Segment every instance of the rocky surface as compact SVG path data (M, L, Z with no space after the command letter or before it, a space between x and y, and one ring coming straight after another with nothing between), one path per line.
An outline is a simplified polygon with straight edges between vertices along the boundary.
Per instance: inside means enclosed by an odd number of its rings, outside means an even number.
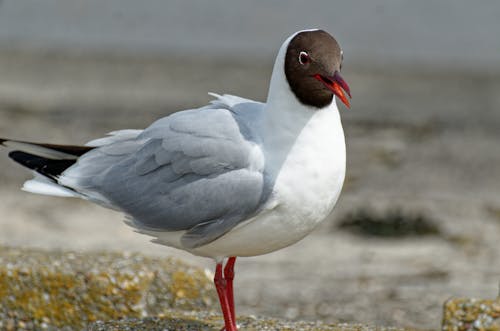
M500 331L500 296L496 299L484 299L482 300L478 299L460 298L448 300L444 305L444 310L442 331L473 331L477 330L492 331Z
M140 319L128 319L121 321L99 322L94 323L89 327L89 331L118 331L125 330L129 331L152 330L201 331L220 331L223 324L220 316L212 313L196 312L170 312L164 317L160 317ZM358 324L350 324L346 323L334 324L328 324L319 322L289 321L252 316L238 318L238 326L240 330L245 331L410 331L415 329L409 329L390 327L381 327Z
M189 266L175 259L149 258L139 254L121 254L105 252L85 253L31 250L0 247L0 330L80 330L85 329L97 331L127 330L220 330L223 324L222 316L213 309L218 307L211 281L211 275L203 270ZM327 324L320 322L291 321L243 316L238 318L240 330L289 330L337 331L405 330L402 328L384 328L355 324Z
M162 259L149 258L139 254L121 254L101 252L97 253L49 252L0 247L0 330L37 330L41 329L60 330L81 330L91 322L98 320L108 320L157 315L169 309L192 310L206 310L216 307L217 303L210 274L201 269L189 266L179 260L166 258Z
M220 330L223 324L212 283L212 275L205 270L190 266L174 258L152 258L137 254L123 254L104 252L84 253L35 250L0 247L0 330L79 330L86 329L94 331L141 330ZM500 331L500 296L497 300L451 299L444 304L442 331ZM424 330L425 328L384 327L353 323L335 323L296 321L262 317L238 315L238 322L241 330L257 331L265 330L344 331L383 331ZM357 311L361 315L365 312Z

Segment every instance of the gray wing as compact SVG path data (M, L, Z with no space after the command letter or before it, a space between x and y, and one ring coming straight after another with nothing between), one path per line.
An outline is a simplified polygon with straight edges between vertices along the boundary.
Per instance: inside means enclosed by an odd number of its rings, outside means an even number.
M72 179L71 186L82 192L98 195L107 200L108 204L129 214L141 227L163 231L187 230L181 241L187 247L198 247L216 239L256 211L263 198L264 186L264 159L257 139L251 135L252 129L236 114L228 110L207 107L178 113L159 120L134 138L121 140L99 147L81 157L76 164L63 174L67 182Z

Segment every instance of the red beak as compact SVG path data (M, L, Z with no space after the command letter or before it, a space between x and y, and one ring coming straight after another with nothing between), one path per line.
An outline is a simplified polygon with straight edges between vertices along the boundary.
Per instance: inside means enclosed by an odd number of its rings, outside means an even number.
M320 81L329 89L345 104L347 108L350 108L350 104L348 99L345 93L351 98L350 89L347 83L343 79L338 71L335 72L333 76L325 76L317 74L313 76Z

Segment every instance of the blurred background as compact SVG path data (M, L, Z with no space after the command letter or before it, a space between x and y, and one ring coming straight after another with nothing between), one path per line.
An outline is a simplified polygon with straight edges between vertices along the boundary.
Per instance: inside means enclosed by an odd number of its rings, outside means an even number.
M290 248L261 257L240 259L237 268L237 302L239 313L330 321L363 322L430 329L439 328L442 302L453 296L496 297L500 278L500 56L500 1L438 1L383 0L361 1L276 1L50 0L4 0L0 2L0 136L57 143L79 144L121 128L143 128L154 120L175 111L205 105L210 99L206 92L230 93L265 101L275 53L288 35L302 28L319 27L334 34L344 50L343 76L352 88L352 110L340 106L347 140L348 168L343 195L329 220L310 236ZM4 151L0 156L0 245L81 250L125 250L160 256L175 255L201 266L212 268L212 261L149 243L148 238L135 233L122 223L123 215L81 201L32 195L18 190L29 173L9 161Z

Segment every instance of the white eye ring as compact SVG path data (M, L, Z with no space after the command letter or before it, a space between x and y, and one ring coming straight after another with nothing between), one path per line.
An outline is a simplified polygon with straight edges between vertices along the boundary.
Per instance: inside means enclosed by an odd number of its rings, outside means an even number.
M302 65L306 64L310 62L310 58L307 52L303 51L302 50L299 54L298 60L301 65Z

